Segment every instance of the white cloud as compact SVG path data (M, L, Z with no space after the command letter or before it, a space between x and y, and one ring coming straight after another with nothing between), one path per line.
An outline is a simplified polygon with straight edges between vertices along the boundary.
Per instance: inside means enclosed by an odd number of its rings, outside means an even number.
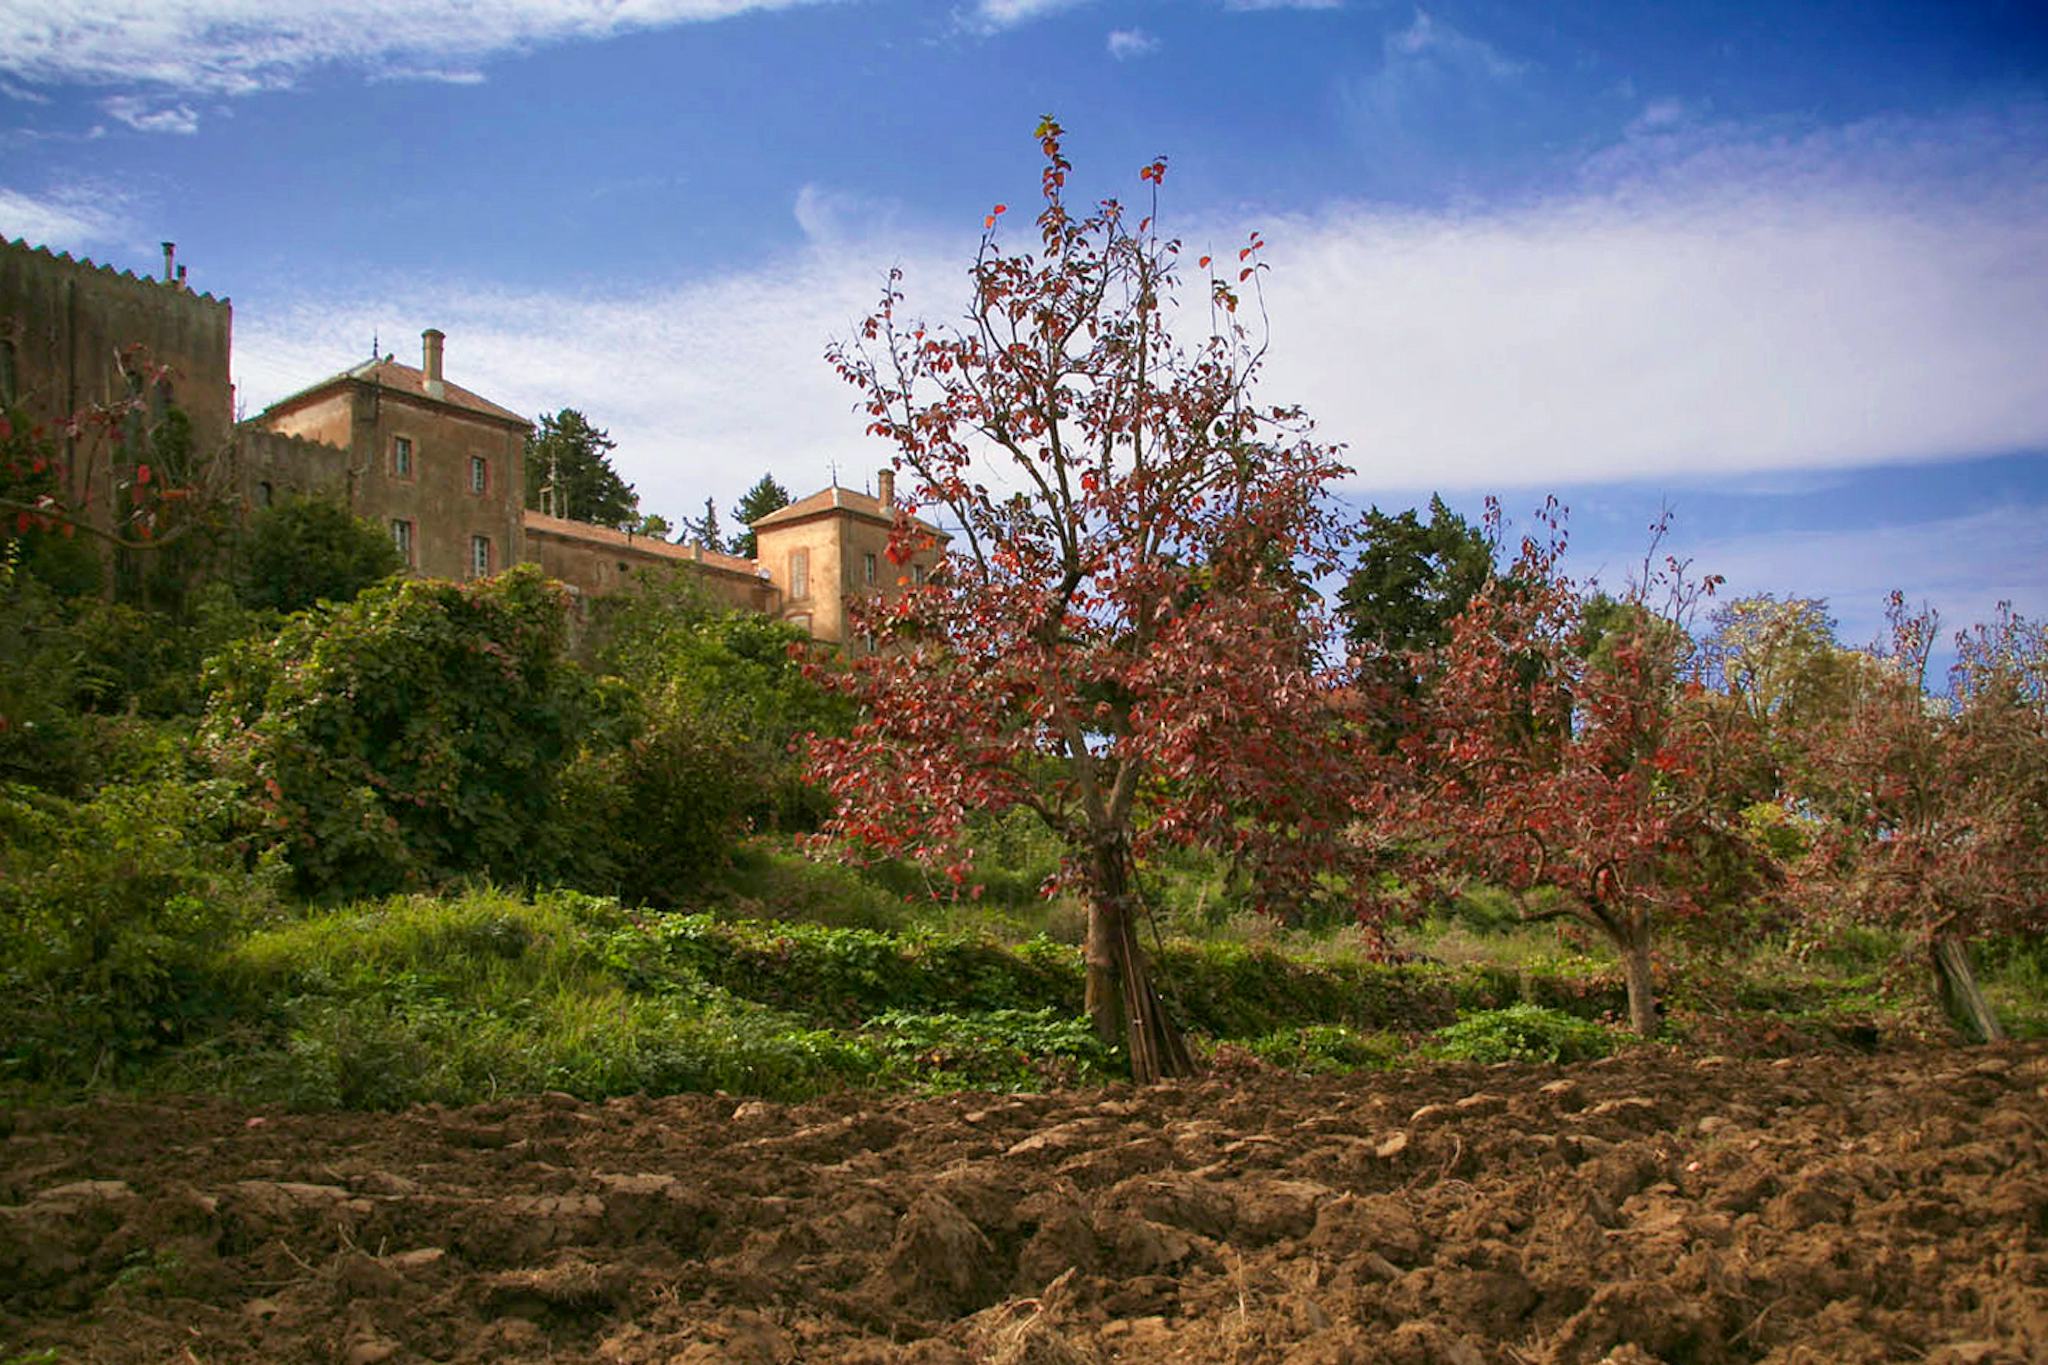
M101 107L110 117L134 130L147 133L164 133L189 136L197 132L199 121L197 113L185 104L162 105L134 96L115 96L101 102Z
M410 0L329 0L319 5L281 5L272 0L62 0L25 4L13 0L0 8L0 70L37 84L88 83L225 94L289 87L309 70L329 64L384 67L395 58L410 59L423 71L460 70L493 56L563 41L588 40L812 2L808 0L478 0L460 5L415 4Z
M124 243L130 234L120 196L77 187L38 196L0 186L0 238L22 238L32 245L51 245L65 248Z
M1462 489L1846 467L2048 446L2048 120L2024 110L2012 118L1861 127L1796 143L1710 141L1679 162L1626 156L1603 165L1577 194L1521 208L1483 213L1399 214L1360 204L1263 226L1271 243L1272 392L1307 404L1330 436L1349 442L1360 488L1426 485Z
M1526 64L1506 57L1491 45L1472 37L1418 8L1409 26L1385 36L1383 48L1389 66L1424 62L1459 71L1475 73L1495 79L1507 79L1526 69Z
M419 67L399 65L372 72L370 79L382 83L419 82L465 86L484 84L486 77L482 71L472 68L459 67L453 68Z
M1019 26L1086 3L1091 0L976 0L969 22L970 27L988 33Z
M1865 126L1799 142L1700 140L1683 160L1603 159L1576 192L1542 203L1482 213L1407 214L1348 204L1305 218L1187 225L1190 257L1260 226L1271 243L1268 297L1274 339L1263 397L1307 406L1327 438L1347 443L1353 489L1533 490L1610 480L1743 479L2048 447L2048 141L2048 116L2023 111L2004 117ZM656 510L678 514L715 495L724 506L767 468L794 489L823 485L830 461L855 472L885 460L820 354L873 306L886 267L903 264L910 308L942 321L963 307L973 234L934 238L860 202L813 185L794 201L809 244L755 269L628 297L500 290L466 281L386 281L377 297L307 299L291 310L237 290L237 358L252 405L272 400L361 356L374 329L389 337L445 328L451 378L526 412L576 405L621 439L620 462Z
M1107 50L1110 56L1120 61L1148 56L1159 50L1161 44L1157 38L1140 29L1119 29L1110 31L1107 37Z

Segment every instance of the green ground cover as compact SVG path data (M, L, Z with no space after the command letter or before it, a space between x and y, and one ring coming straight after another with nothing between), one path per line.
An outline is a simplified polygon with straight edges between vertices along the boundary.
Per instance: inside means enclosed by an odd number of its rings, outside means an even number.
M403 895L303 909L201 864L159 889L182 918L114 959L151 986L146 1012L71 1013L66 1047L32 1029L14 1029L0 1056L8 1090L47 1098L94 1089L203 1092L298 1108L384 1108L560 1090L586 1097L712 1089L792 1099L845 1088L1032 1089L1113 1079L1121 1062L1081 1018L1082 964L1071 906L1017 896L965 908L905 897L906 871L814 864L763 844L749 849L696 913L629 910L612 899L559 890L525 894L484 886L443 896ZM1211 1061L1326 1073L1390 1068L1433 1057L1480 1062L1578 1060L1635 1044L1616 1027L1626 996L1613 960L1552 931L1502 920L1483 897L1398 932L1380 950L1356 928L1169 913L1153 949L1168 1002ZM1741 962L1682 966L1665 1040L1709 1045L1729 1030L1766 1043L1850 1043L1874 1030L1933 1027L1913 1013L1920 991L1898 988L1897 940L1862 933L1820 944L1765 943ZM2048 1033L2048 955L2036 944L2001 944L1983 955L1988 988L2018 1035ZM90 1004L93 981L46 974L29 1003L60 1009L63 989ZM147 809L95 829L146 848L152 827ZM157 972L136 965L189 924L202 925ZM133 988L102 973L102 990Z

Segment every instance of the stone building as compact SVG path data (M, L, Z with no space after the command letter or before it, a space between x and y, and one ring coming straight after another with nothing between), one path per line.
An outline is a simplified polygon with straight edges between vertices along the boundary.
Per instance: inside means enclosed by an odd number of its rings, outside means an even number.
M894 591L922 579L943 552L944 535L926 522L915 522L926 543L906 566L891 564L886 553L896 514L891 471L881 471L878 497L833 485L755 522L759 558L751 561L709 549L546 515L523 507L525 443L533 427L524 417L446 379L444 333L430 328L422 337L421 365L414 369L387 355L334 375L279 401L245 425L240 474L249 499L259 505L283 496L322 493L342 497L353 512L387 526L416 573L457 578L484 576L514 562L531 562L584 595L617 592L648 571L688 565L714 601L792 621L820 640L844 645L851 639L844 599L853 594Z
M881 472L878 497L834 485L755 522L758 560L549 516L523 508L529 419L447 379L445 334L425 330L417 368L384 354L306 386L237 426L229 371L233 311L229 300L191 292L167 242L161 281L15 242L0 241L0 389L42 420L60 419L87 405L144 393L159 411L175 405L189 417L196 451L226 453L235 489L250 509L298 496L331 496L390 533L414 573L462 580L530 561L585 596L616 592L650 571L686 565L716 601L793 621L824 642L848 643L847 596L896 591L922 578L943 552L944 534L919 520L923 544L907 565L892 565L886 553L896 515L891 473ZM72 501L88 504L120 472L67 450Z
M895 592L922 581L943 553L945 535L926 521L913 520L913 529L920 533L920 547L906 564L894 564L887 554L897 513L891 469L878 472L878 497L834 485L792 503L753 523L760 565L781 591L780 616L808 630L815 638L846 644L852 635L847 613L847 599L866 594Z
M239 470L245 496L260 507L285 493L318 492L340 497L355 514L388 529L410 568L424 576L461 579L488 575L525 559L523 453L531 425L526 418L444 378L444 334L429 328L423 335L420 367L404 365L388 354L342 371L274 403L246 425L250 431L296 439L283 443L251 439Z

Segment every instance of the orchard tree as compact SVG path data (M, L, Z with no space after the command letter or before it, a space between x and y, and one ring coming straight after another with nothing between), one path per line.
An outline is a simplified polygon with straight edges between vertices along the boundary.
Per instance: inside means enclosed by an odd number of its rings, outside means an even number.
M1717 581L1689 582L1684 566L1671 560L1589 616L1585 596L1558 564L1565 540L1554 502L1541 518L1549 534L1525 538L1510 574L1487 585L1458 619L1401 726L1398 750L1360 812L1380 838L1401 842L1416 881L1448 891L1463 877L1478 876L1520 895L1542 887L1556 894L1528 918L1573 918L1611 942L1623 962L1632 1027L1648 1036L1659 1027L1652 950L1666 920L1709 915L1729 897L1731 876L1761 875L1761 863L1742 827L1736 776L1743 772L1752 731L1701 684L1685 622L1699 594Z
M1140 217L1113 200L1070 212L1061 128L1049 118L1037 130L1044 161L1035 251L1005 251L988 214L963 323L930 327L907 314L896 274L857 342L831 352L841 374L861 391L871 433L893 443L917 504L942 509L953 537L942 569L917 584L906 566L929 534L902 511L891 548L901 591L856 600L855 625L879 646L833 677L864 709L850 737L815 741L811 762L836 802L827 835L877 851L917 855L964 886L970 877L969 816L1027 807L1065 844L1064 878L1087 898L1086 1009L1104 1040L1124 1043L1137 1080L1187 1072L1190 1057L1152 982L1141 944L1140 868L1156 849L1200 844L1257 864L1269 899L1303 893L1345 854L1334 792L1351 776L1344 733L1331 719L1334 680L1317 665L1330 623L1316 613L1303 575L1335 571L1337 547L1322 495L1343 470L1296 409L1256 406L1251 395L1262 351L1240 323L1261 271L1259 237L1209 272L1196 309L1174 310L1181 248L1153 230L1163 160L1141 170L1154 207ZM1209 333L1189 348L1175 342L1167 322L1198 323L1206 303Z
M1842 711L1806 731L1806 806L1822 820L1798 885L1817 914L1840 910L1909 933L1927 953L1945 1003L1988 1042L2004 1038L2003 1030L1978 986L1967 953L1968 943L1987 935L2024 935L2048 932L2048 632L2002 605L1992 623L1958 634L1948 696L1929 697L1924 684L1939 625L1932 611L1910 611L1897 593L1888 608L1892 635Z
M525 454L526 506L562 518L624 530L637 530L641 525L636 492L613 468L608 457L617 444L604 429L595 428L579 410L565 408L556 413L542 415L539 429L530 437Z

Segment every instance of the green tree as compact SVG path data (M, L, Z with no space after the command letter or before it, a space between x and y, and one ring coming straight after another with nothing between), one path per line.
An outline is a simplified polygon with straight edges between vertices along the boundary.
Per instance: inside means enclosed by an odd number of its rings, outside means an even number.
M685 542L701 545L708 549L722 551L726 546L714 499L706 498L704 505L704 515L701 519L684 518L682 525L683 538Z
M733 554L750 559L758 557L758 547L752 523L789 504L792 499L787 490L771 474L765 473L741 498L734 510L734 517L743 529L735 534L729 547Z
M471 584L393 578L364 592L353 602L292 617L274 639L243 641L208 665L210 696L202 733L207 752L250 793L282 841L303 892L340 897L377 894L477 874L525 882L549 874L562 857L559 782L581 739L603 742L590 682L567 658L567 592L527 564Z
M292 613L320 601L347 602L372 584L401 571L405 563L390 537L370 522L354 517L336 500L293 499L253 514L241 540L235 584L237 598L245 608Z
M1366 515L1362 550L1339 595L1347 639L1353 647L1391 658L1440 649L1450 640L1451 623L1494 574L1493 548L1485 533L1451 510L1439 496L1432 496L1426 523L1411 509L1391 517L1375 507Z
M565 408L556 413L542 415L540 428L529 440L525 458L527 506L562 518L626 530L637 530L641 525L636 492L612 468L608 455L617 445L604 429L594 428L579 410ZM543 491L550 493L544 505Z

